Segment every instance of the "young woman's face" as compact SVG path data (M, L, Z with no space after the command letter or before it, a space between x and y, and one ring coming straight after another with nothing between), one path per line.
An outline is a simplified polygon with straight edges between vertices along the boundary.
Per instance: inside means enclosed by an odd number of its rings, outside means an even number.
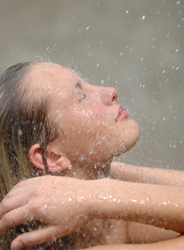
M117 92L114 88L97 86L91 85L85 82L75 73L68 69L58 65L52 64L44 64L39 66L37 77L40 78L36 88L42 86L42 94L44 93L49 96L49 116L57 125L59 129L63 153L72 161L82 161L84 160L96 162L101 162L106 161L130 149L135 144L139 137L139 126L134 120L128 119L128 115L117 102Z

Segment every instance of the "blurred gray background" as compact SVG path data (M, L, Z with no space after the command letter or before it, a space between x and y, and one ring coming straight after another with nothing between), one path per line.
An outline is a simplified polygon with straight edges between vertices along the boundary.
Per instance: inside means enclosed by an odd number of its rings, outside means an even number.
M184 1L172 0L65 0L15 0L0 0L0 73L17 62L33 60L52 61L73 68L92 84L117 87L119 95L118 100L120 104L130 112L130 116L138 121L141 129L141 138L135 147L118 159L125 162L144 166L179 169L184 170L184 66Z

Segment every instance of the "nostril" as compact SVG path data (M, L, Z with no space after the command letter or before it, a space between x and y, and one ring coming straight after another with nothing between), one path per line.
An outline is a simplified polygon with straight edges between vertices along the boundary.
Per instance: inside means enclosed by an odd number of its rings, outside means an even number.
M118 96L113 95L112 99L112 103L114 101L116 101L117 97Z
M117 99L117 90L115 88L109 87L105 87L107 88L103 88L103 92L101 92L101 95L102 101L105 103L103 104L110 105L116 101Z
M112 96L112 102L117 101L117 97L118 93L117 95L117 90L115 89L113 89Z

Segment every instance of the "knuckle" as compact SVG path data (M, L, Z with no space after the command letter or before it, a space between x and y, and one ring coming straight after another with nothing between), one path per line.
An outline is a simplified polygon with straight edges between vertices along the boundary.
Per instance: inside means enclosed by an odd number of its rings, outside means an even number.
M42 192L41 188L39 187L35 188L31 191L31 196L33 197L37 197L41 196Z
M29 215L32 216L34 215L37 210L37 206L35 203L33 206L32 204L29 208Z
M32 203L29 207L29 217L32 218L38 217L41 212L41 207L42 207L40 203L41 202L36 202Z
M7 201L5 200L4 199L1 203L1 212L4 213L7 211L8 206L7 205Z
M20 180L20 183L19 181L18 185L22 185L25 181L26 180Z
M9 214L5 214L2 218L2 220L3 224L7 225L11 222Z
M20 187L25 183L25 180L19 180L21 181L17 183L15 187L15 188Z

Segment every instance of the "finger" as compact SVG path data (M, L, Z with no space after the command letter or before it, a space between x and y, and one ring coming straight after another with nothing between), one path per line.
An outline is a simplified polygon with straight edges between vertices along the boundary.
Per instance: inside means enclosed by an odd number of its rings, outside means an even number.
M20 207L20 206L24 206L27 202L27 199L29 199L29 194L26 194L26 196L19 193L19 194L15 196L10 199L4 199L0 204L0 219L2 218L4 214L8 213L10 211Z
M67 233L66 231L62 234L60 230L59 230L57 226L50 226L52 227L47 227L36 230L26 233L20 235L16 238L13 241L11 245L11 250L15 250L27 247L33 246L46 242L53 240L53 239L61 237L66 235Z
M0 237L8 230L14 226L22 224L26 222L33 221L31 220L36 220L33 215L31 209L30 210L27 204L23 206L13 210L8 213L5 214L0 221Z
M24 180L20 182L13 187L7 194L3 200L5 200L11 198L13 196L17 195L21 193L23 193L27 190L30 190L31 188L35 188L36 184L36 183L37 182L33 183L27 180Z
M6 199L10 198L15 195L25 191L27 189L32 189L30 188L34 187L42 181L43 178L44 180L44 176L40 177L36 177L23 180L22 180L14 186L6 196L4 199Z

